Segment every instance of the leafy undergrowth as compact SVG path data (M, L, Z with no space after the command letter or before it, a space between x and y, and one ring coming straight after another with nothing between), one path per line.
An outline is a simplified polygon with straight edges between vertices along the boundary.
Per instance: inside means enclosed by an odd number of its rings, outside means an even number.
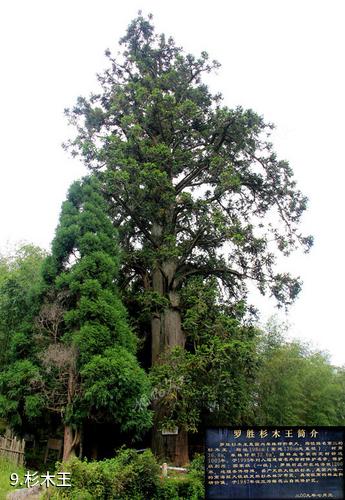
M22 487L19 484L15 487L10 485L10 477L12 473L18 474L19 480L22 481L24 480L24 475L25 471L23 467L17 466L10 462L1 458L0 459L0 499L3 500L6 498L7 493L11 492L16 488Z
M114 459L89 462L85 460L71 459L68 463L58 464L57 471L71 472L71 487L50 489L48 499L53 500L60 500L64 499L75 500L199 500L204 499L203 471L202 458L192 462L188 474L172 474L167 478L162 478L159 466L151 451L145 451L141 455L130 449L121 449Z

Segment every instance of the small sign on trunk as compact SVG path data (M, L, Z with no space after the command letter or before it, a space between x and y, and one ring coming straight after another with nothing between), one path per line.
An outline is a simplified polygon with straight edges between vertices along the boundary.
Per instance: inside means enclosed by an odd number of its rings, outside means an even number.
M178 427L173 427L171 428L163 428L162 431L162 435L177 435L178 433Z

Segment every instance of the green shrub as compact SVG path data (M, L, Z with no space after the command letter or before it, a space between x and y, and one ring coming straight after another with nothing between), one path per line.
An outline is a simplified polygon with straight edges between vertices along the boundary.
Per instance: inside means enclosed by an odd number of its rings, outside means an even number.
M58 469L71 473L71 488L64 488L63 496L58 492L51 498L56 498L83 499L88 500L90 495L92 499L103 500L140 500L153 498L157 490L157 486L159 479L159 467L151 451L146 451L140 454L130 449L124 449L119 451L115 458L102 461L95 462L82 461L76 458L71 459L68 463L59 464Z
M65 490L59 489L61 490L52 490L50 489L48 493L48 489L43 495L42 500L63 500L67 499L72 500L96 500L96 497L86 490L84 489L75 489L71 492L65 489Z
M91 493L84 489L78 489L74 491L72 495L71 500L94 500L95 498L95 496L91 494Z
M187 475L187 476L167 478L161 481L161 483L158 487L156 497L155 495L154 500L200 500L204 499L205 495L203 483L200 479L192 476Z
M154 500L201 500L205 498L204 481L204 456L197 454L188 468L188 475L178 475L174 477L165 478L161 480L158 486L157 494Z
M178 489L175 478L171 479L172 478L163 478L159 483L157 489L156 495L153 500L179 500Z
M203 454L195 454L194 458L191 462L188 468L188 471L200 477L201 478L203 478L205 473L205 458Z
M113 459L116 464L114 499L121 498L130 500L152 498L156 492L159 479L160 469L158 464L151 451L148 450L139 455L135 450L128 449L126 450L121 450L115 459ZM115 496L119 493L119 497Z
M202 457L192 461L188 475L179 475L175 477L161 478L159 466L150 449L140 454L131 449L121 449L115 458L96 462L82 461L76 458L72 459L67 463L59 464L58 470L71 473L71 487L56 490L50 498L54 500L62 499L77 500L199 500L204 499L203 473Z
M67 471L71 473L71 481L72 487L68 490L73 495L77 489L85 490L93 493L95 498L104 499L108 488L107 482L102 470L101 462L93 462L81 461L75 458L70 460L68 464L62 464L61 470Z

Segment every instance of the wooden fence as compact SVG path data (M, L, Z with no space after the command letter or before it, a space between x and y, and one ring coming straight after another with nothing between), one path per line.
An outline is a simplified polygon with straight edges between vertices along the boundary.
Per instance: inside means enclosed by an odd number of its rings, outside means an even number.
M24 466L24 459L25 439L19 439L11 432L7 431L5 436L0 436L0 457L4 458L10 461L18 466Z

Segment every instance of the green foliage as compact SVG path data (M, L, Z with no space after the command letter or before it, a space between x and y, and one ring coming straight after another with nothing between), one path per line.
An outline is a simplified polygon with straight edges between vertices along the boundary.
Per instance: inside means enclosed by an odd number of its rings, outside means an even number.
M25 472L24 468L20 466L16 466L11 462L0 458L0 498L5 499L8 493L9 493L20 487L20 485L14 487L10 485L10 476L13 472L17 473L19 478L24 481L24 476Z
M60 220L52 246L52 254L44 259L43 253L34 247L23 246L14 257L1 260L0 288L0 329L1 353L8 365L0 374L0 415L21 433L25 427L43 414L44 409L63 415L64 422L79 426L86 418L118 423L122 430L133 431L133 438L151 426L151 413L145 405L138 405L138 399L145 396L147 400L150 389L148 379L136 360L136 340L115 284L120 259L116 233L106 211L106 206L96 179L88 178L72 184L67 200L63 205Z
M35 246L26 244L18 247L12 255L0 257L0 364L3 368L9 362L26 357L32 350L32 344L33 318L37 314L40 304L40 295L42 284L41 268L46 252Z
M89 415L100 414L104 415L104 419L116 420L122 431L132 430L134 437L138 436L151 425L151 416L146 407L138 406L138 397L148 396L151 388L145 372L140 368L134 355L119 346L107 349L102 355L93 356L89 363L85 364L81 370L83 398L83 405L87 405Z
M136 453L134 450L128 450L124 449L117 455L117 489L119 494L119 498L128 498L128 500L132 498L150 498L154 496L154 493L157 486L158 475L160 470L156 460L151 451L146 451L141 454Z
M343 369L332 366L327 355L321 352L314 351L299 341L287 342L282 334L275 328L272 332L268 332L262 339L261 364L257 377L255 391L256 397L254 401L255 423L259 425L345 425L345 395L344 391L345 373ZM276 338L280 339L278 344Z
M21 360L15 362L9 366L7 370L0 372L0 416L6 419L13 427L18 428L22 425L23 409L20 405L24 405L24 410L27 417L31 418L39 416L42 409L42 401L39 395L35 394L34 389L35 385L40 382L41 378L38 367L33 364L30 360Z
M196 454L195 454L193 459L190 464L188 468L189 474L193 474L201 479L203 479L205 470L205 458L204 454L200 454L198 453Z
M202 421L210 425L240 424L245 422L251 404L252 386L257 369L257 331L251 326L241 325L240 320L245 311L241 302L234 308L218 302L219 291L216 279L203 280L199 276L189 280L181 292L181 299L183 327L186 337L186 349L176 348L161 358L161 362L152 368L151 377L154 388L153 396L157 407L165 410L165 417L161 422L161 427L177 426L195 432Z
M216 423L241 423L248 415L252 384L257 364L255 332L250 326L242 325L248 280L254 282L263 294L271 293L281 305L293 303L301 287L299 279L275 270L276 257L280 252L287 255L299 246L308 252L313 238L303 236L299 230L299 223L308 201L298 189L288 162L278 159L269 140L272 126L251 109L236 108L232 110L222 104L222 96L212 94L201 79L216 69L220 66L203 51L198 57L185 53L172 39L156 33L151 18L138 17L132 21L120 43L123 49L116 57L105 51L111 66L98 77L102 91L87 98L79 97L75 106L65 112L76 131L76 137L66 144L73 156L79 156L92 172L96 172L107 200L113 224L118 228L120 245L124 254L120 274L127 299L141 333L146 355L146 338L152 339L152 357L146 364L157 363L150 376L154 386L155 438L158 420L160 426L176 423L183 429L195 431L203 419ZM73 224L63 238L71 245L76 229ZM73 217L73 207L68 207L68 217ZM106 311L96 306L99 313L105 317Z
M152 368L151 377L154 388L154 399L158 407L165 410L165 417L161 423L161 427L178 426L190 431L196 431L202 420L214 425L239 424L244 422L251 403L252 387L257 368L256 331L253 327L242 325L236 315L240 317L243 313L241 304L235 309L230 310L223 304L217 303L218 289L216 281L212 279L207 282L199 278L193 278L181 292L183 312L183 328L186 335L187 350L177 347L161 358L161 362Z
M158 500L200 500L205 498L205 493L204 488L203 481L193 476L188 474L187 476L179 477L173 477L166 479L162 480L158 488L157 496L153 497Z
M252 110L239 107L233 110L223 105L221 94L213 95L202 81L202 77L218 68L219 64L203 52L197 57L185 53L172 39L156 33L151 21L139 15L131 24L120 42L124 51L115 58L106 50L111 67L98 77L102 88L100 93L87 98L79 97L75 107L65 111L78 136L65 145L73 155L79 155L89 168L98 172L111 207L114 221L119 227L124 249L128 252L126 271L127 277L135 274L142 279L146 272L150 273L157 263L174 262L176 266L174 286L179 287L192 275L215 276L221 280L232 298L245 298L245 280L250 277L263 293L269 290L281 304L293 301L300 289L300 282L287 274L275 272L274 240L277 251L287 255L298 246L309 249L313 238L302 236L298 230L299 220L306 207L306 199L296 187L292 170L288 163L278 159L268 139L273 126ZM226 242L227 259L221 250ZM69 232L64 237L68 241L71 236Z
M67 293L69 306L64 316L66 339L71 333L78 346L82 362L91 355L103 352L105 346L119 343L134 353L136 340L128 324L126 311L118 295L115 283L115 279L119 265L119 254L116 235L111 222L106 212L106 206L96 179L86 179L83 183L75 182L69 191L68 200L63 205L60 221L52 247L52 256L47 265L56 270L55 282L56 290Z
M70 472L71 474L71 488L66 489L66 493L63 498L80 498L77 496L82 494L81 498L88 498L88 495L93 495L93 498L101 499L111 498L110 493L112 488L110 475L109 474L109 465L108 467L102 462L93 462L81 461L77 458L73 458L67 463L60 464L58 470Z
M115 458L97 462L81 461L75 458L60 466L59 470L71 472L71 488L66 488L64 492L56 491L51 498L56 500L61 498L76 499L83 499L96 498L100 500L198 500L204 499L203 474L199 468L192 464L191 471L186 477L161 478L159 465L150 451L146 451L140 454L130 449L121 449Z
M67 201L63 203L60 221L52 247L52 254L45 263L44 275L49 291L47 295L47 305L53 296L54 304L64 310L53 341L44 330L48 349L42 363L46 371L45 394L65 393L65 398L55 401L47 395L47 404L64 413L64 421L80 425L85 417L104 422L117 422L124 431L132 430L136 436L151 425L151 414L147 408L137 404L138 398L149 393L150 387L145 373L139 366L135 357L136 347L136 338L129 324L126 311L119 296L115 282L120 258L116 232L107 214L106 205L96 178L87 178L80 182L74 182L69 191ZM66 375L70 385L72 376L74 390L72 399L68 399ZM56 377L52 379L48 374L55 370Z
M68 462L61 465L61 470L67 471L71 472L71 482L72 486L67 493L67 498L75 498L77 493L81 490L86 493L92 494L94 498L101 500L127 500L136 500L149 498L153 498L158 483L159 467L155 459L150 451L146 451L140 455L133 450L127 449L119 452L115 458L97 462L80 461L79 459L73 459Z
M152 381L154 388L154 398L159 407L165 410L167 416L161 423L161 427L168 427L176 425L187 430L195 432L203 419L207 420L208 424L218 425L243 424L250 402L251 390L255 369L253 362L253 349L251 342L234 340L229 339L224 341L216 337L199 348L193 354L177 347L163 358L163 363L155 366L151 372Z
M36 393L37 386L40 382L41 378L35 358L37 347L33 341L36 330L34 319L39 310L43 283L41 272L42 265L45 257L45 252L32 245L22 245L16 249L13 255L0 258L0 363L1 367L0 378L0 415L14 428L23 432L28 421L39 415L42 408L42 400Z

